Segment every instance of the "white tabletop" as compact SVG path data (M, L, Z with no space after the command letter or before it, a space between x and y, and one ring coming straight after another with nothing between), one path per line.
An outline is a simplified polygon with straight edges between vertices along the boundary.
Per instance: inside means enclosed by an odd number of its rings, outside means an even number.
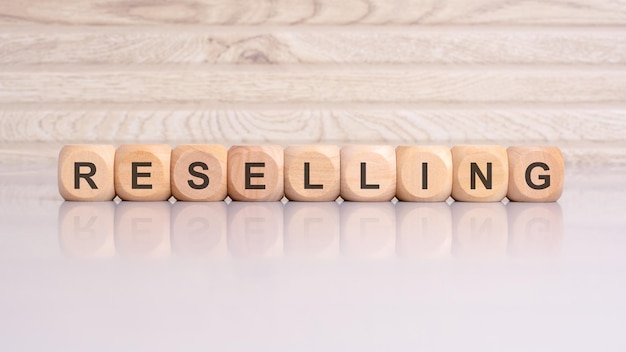
M0 350L110 351L129 350L139 351L356 350L618 351L626 349L626 300L626 218L622 201L626 196L626 171L606 168L568 169L563 197L556 203L380 203L227 203L132 203L64 203L57 194L55 168L22 162L14 165L4 164L0 184Z

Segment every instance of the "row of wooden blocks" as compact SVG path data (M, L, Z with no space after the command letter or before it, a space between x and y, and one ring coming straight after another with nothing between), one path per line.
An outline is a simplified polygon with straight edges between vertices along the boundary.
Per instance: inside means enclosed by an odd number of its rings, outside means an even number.
M335 201L339 196L348 201L389 201L395 196L398 200L420 202L445 201L451 196L458 201L486 202L501 201L505 196L512 201L535 202L552 202L559 198L563 190L564 160L558 147L504 147L495 145L479 146L456 146L451 149L444 146L400 146L396 148L386 145L353 145L341 147L328 145L291 146L284 149L277 145L255 146L234 146L229 149L221 145L180 145L173 149L168 145L154 144L150 145L123 145L116 149L111 145L67 145L60 151L58 169L59 190L64 199L74 201L110 201L117 195L121 200L140 201L154 201L167 200L172 196L181 201L222 201L228 196L234 201L278 201L284 197L297 201Z

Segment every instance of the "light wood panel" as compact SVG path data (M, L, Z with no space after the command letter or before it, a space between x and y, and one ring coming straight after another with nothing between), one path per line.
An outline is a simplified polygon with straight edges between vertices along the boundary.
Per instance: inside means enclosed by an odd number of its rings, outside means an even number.
M0 8L0 24L16 23L83 24L95 25L172 23L224 25L243 24L247 25L340 24L373 24L377 25L404 24L568 24L590 25L600 24L623 25L626 19L626 3L618 0L562 0L540 1L518 0L347 0L340 1L328 0L241 0L231 1L217 0L159 1L66 0L61 2L52 2L45 0L5 0Z
M329 143L446 144L491 142L501 144L554 144L563 147L569 164L577 165L604 163L626 165L623 141L626 129L626 2L620 0L343 0L234 0L141 1L137 0L67 0L56 3L42 0L6 0L0 7L0 149L23 142L186 143ZM1 152L4 157L26 153L25 169L33 153L17 149Z
M174 67L126 66L94 69L88 66L81 68L62 68L48 67L41 71L31 68L9 68L0 74L0 103L55 102L269 102L478 102L486 103L505 102L620 102L626 100L626 69L543 68L539 69L478 67L474 68L428 67L421 66L377 68L352 66L322 68L316 67L272 66L263 68L246 66L219 68L212 66L178 68Z
M290 27L279 29L248 29L235 27L231 30L170 28L144 29L130 31L122 27L112 28L97 28L89 27L74 31L51 26L34 26L23 30L16 26L0 34L0 64L155 64L170 63L249 64L290 64L297 63L318 64L335 63L466 64L626 64L626 30L565 28L541 30L515 29L453 29L404 27L394 28L338 28L305 29Z
M270 143L287 144L295 141L299 143L334 142L369 143L454 143L484 141L506 141L536 144L585 141L616 143L623 141L626 134L626 106L620 105L612 107L519 107L504 105L471 106L454 108L446 105L436 108L418 105L388 104L360 105L314 104L310 105L289 104L270 106L231 106L227 105L193 106L180 105L164 106L83 105L72 107L54 105L16 106L0 110L0 142L94 142L109 143L158 142L173 143L184 141L196 143Z
M10 191L4 187L10 183L15 184L24 175L42 174L41 184L48 184L58 195L58 189L56 183L56 167L59 150L64 146L59 143L13 143L9 144L0 144L0 184L0 191ZM626 166L626 143L622 142L616 143L596 143L561 142L554 144L561 148L566 165L566 177L574 177L579 170L575 168L593 168L601 166L603 168L591 170L595 172L609 173L614 170L623 170ZM494 141L489 144L498 144L504 146L510 146L509 142L503 141ZM25 182L23 187L36 189L34 182ZM449 147L456 145L456 143L440 143ZM171 147L175 147L178 143L172 143ZM233 144L224 144L229 148ZM284 148L289 144L281 144ZM349 143L338 145L348 145Z

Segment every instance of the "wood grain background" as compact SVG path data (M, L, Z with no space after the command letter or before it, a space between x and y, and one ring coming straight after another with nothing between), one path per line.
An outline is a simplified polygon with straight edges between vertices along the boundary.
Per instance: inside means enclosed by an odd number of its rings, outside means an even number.
M54 2L39 0L5 0L0 7L0 146L4 157L25 148L35 154L53 154L61 144L91 142L120 144L137 142L194 143L324 143L455 144L460 143L549 144L562 146L569 164L626 164L626 0L423 0L234 0L179 0L175 1L73 0ZM49 143L53 148L32 145Z

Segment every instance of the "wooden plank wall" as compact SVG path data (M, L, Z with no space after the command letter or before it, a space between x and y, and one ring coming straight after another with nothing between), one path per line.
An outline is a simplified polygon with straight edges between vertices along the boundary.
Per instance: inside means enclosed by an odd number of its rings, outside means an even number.
M187 0L165 1L123 0L68 0L57 2L42 0L4 0L0 6L0 145L21 143L136 142L186 143L442 143L556 144L565 148L572 163L626 161L626 0L341 0Z

